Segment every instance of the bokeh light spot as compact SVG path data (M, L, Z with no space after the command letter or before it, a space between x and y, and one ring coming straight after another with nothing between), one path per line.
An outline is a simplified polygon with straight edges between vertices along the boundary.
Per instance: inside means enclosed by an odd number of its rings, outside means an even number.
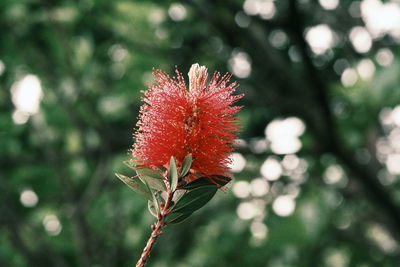
M250 58L247 53L240 51L239 52L235 51L232 53L232 57L228 60L228 66L230 70L233 74L239 78L246 78L250 75L251 71L251 63Z
M386 48L381 48L383 49L379 49L377 53L375 58L379 65L384 66L388 66L392 64L394 57L393 53L390 49Z
M62 226L57 216L53 214L48 214L50 215L46 215L46 216L43 220L43 222L42 222L45 229L48 233L50 235L54 236L59 235L62 229Z
M250 202L241 202L237 208L237 215L238 215L240 219L247 220L254 218L257 214L257 208L254 203Z
M278 196L274 201L272 206L273 210L278 216L285 217L289 216L294 212L296 204L294 198L288 195L281 195L283 196Z
M40 102L43 97L43 93L40 80L37 76L29 74L25 76L21 79L17 81L13 84L11 89L12 97L12 101L16 109L17 113L14 113L13 117L15 124L21 124L26 122L22 115L23 114L29 118L29 116L38 113L40 108Z
M368 29L372 34L373 37L376 38L383 36L385 34L389 34L395 38L400 39L400 6L399 2L389 1L383 3L379 0L363 0L360 7L362 17Z
M168 13L171 19L178 22L179 21L181 21L185 19L187 15L187 11L185 7L181 4L177 3L172 3L168 10Z
M39 200L38 196L37 195L33 190L27 189L25 190L23 190L20 195L20 201L24 207L32 207L36 206Z
M238 173L242 171L244 168L246 164L246 160L241 153L235 152L233 153L232 153L230 157L231 161L230 165L229 166L232 172Z
M320 24L320 25L315 26L308 29L305 34L305 37L313 52L318 55L323 54L334 45L334 37L333 33L331 29L328 25L324 24Z
M323 177L325 183L330 184L336 184L340 182L344 179L345 174L344 171L340 165L331 165L326 169L324 174Z
M359 53L366 53L371 49L372 45L372 39L370 35L366 29L363 27L357 26L351 29L349 36L350 40L355 50Z
M299 138L305 131L305 125L299 118L295 117L291 117L284 119L277 119L270 122L267 126L265 130L265 134L267 138L271 143L271 149L274 153L279 154L292 154L298 152L301 148L302 144Z
M341 82L344 87L349 87L353 86L357 82L358 78L357 72L352 68L348 68L344 70L341 76Z
M262 175L270 181L274 181L280 178L280 177L282 173L282 168L278 160L272 157L268 157L264 162L261 167L260 171Z
M251 195L255 197L260 197L264 196L268 193L269 189L269 183L263 178L257 178L251 181Z
M329 10L333 10L337 8L339 4L339 0L319 0L319 3L324 9Z
M367 81L371 80L374 75L375 71L375 66L372 60L368 59L363 59L358 63L356 68L359 75L362 79Z
M246 198L249 196L251 188L250 187L249 183L246 181L238 181L234 183L232 190L235 196L239 198Z
M268 233L268 229L266 225L264 223L257 221L253 221L250 226L250 230L253 237L259 239L264 239L266 238Z

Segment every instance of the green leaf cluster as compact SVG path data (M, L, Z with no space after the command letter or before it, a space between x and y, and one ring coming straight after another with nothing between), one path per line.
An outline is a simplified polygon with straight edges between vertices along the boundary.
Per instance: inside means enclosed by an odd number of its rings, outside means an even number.
M167 181L163 174L164 169L155 170L136 165L134 161L125 161L124 164L136 171L136 177L128 177L122 174L116 173L117 177L131 188L133 191L142 195L148 200L148 208L151 214L156 217L160 214L160 206L165 200L160 193L169 191L174 193L178 190L183 190L184 192L180 198L174 204L170 213L167 219L167 224L179 223L188 217L194 212L202 207L210 201L216 193L219 187L226 185L231 179L226 177L215 175L208 178L201 177L193 181L178 188L179 181L189 174L192 163L192 155L188 154L184 159L179 172L175 158L171 157L167 176L169 185L165 186Z
M214 176L216 183L212 182L209 178L202 177L195 180L182 187L182 189L186 191L179 199L173 207L171 214L168 216L167 223L172 224L181 222L190 216L191 214L199 209L209 202L214 196L219 188L218 186L223 186L227 184L231 179L227 177L218 176Z
M117 177L131 188L134 192L138 193L143 196L148 200L148 208L151 214L156 217L160 212L160 201L162 201L161 192L165 191L167 188L165 183L166 181L163 174L163 170L155 170L138 165L133 161L124 161L124 164L136 172L136 177L128 177L124 175L117 173L116 174Z

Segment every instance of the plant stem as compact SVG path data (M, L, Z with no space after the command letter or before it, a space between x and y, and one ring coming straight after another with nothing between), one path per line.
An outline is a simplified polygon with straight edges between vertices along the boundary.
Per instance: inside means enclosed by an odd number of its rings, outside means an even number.
M150 254L156 241L158 237L158 236L162 234L162 228L166 225L165 220L170 211L171 203L172 205L173 192L170 190L168 190L168 194L167 199L165 204L161 209L159 214L158 215L157 221L156 223L152 225L152 232L142 253L140 258L136 264L136 267L143 267L150 256Z

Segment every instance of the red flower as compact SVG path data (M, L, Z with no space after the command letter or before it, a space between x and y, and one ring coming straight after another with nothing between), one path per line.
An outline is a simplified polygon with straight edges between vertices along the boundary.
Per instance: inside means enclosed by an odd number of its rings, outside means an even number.
M145 96L143 100L145 104L141 107L138 124L138 129L134 135L136 142L133 146L132 155L139 159L139 163L147 167L168 166L171 156L174 156L179 167L187 154L191 153L193 158L191 170L191 180L199 175L204 176L216 175L229 176L229 154L233 151L233 145L238 129L238 120L234 115L240 110L240 106L232 106L233 103L240 99L244 95L232 95L238 85L234 82L228 85L231 75L227 74L221 77L220 73L215 73L207 85L206 81L208 75L206 67L193 64L189 72L189 89L186 85L181 73L176 71L177 77L171 78L164 72L160 70L154 70L155 82L148 90L144 92Z

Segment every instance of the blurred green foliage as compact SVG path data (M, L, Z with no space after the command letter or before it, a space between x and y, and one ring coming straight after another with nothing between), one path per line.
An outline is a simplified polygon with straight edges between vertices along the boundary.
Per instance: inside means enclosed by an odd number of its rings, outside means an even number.
M373 39L372 47L362 54L353 47L348 34L356 25L364 27L364 18L359 17L360 1L343 1L332 10L326 10L315 0L289 1L252 1L194 0L190 1L66 0L51 1L29 0L1 0L0 8L0 266L134 266L148 237L153 217L148 213L146 202L114 177L115 172L127 173L122 161L127 159L143 91L152 80L152 67L165 70L172 75L176 65L184 74L195 61L212 70L235 72L234 79L242 85L237 91L246 95L239 104L244 106L240 116L243 129L238 151L247 160L244 169L234 175L236 181L246 181L237 190L252 191L241 195L229 189L219 193L208 205L183 223L168 227L157 243L148 266L168 266L397 266L400 259L400 210L399 180L394 171L400 164L399 158L393 157L393 166L377 147L385 142L388 153L400 153L388 138L399 138L399 123L383 122L400 102L398 39L388 34ZM269 179L267 193L258 195L254 179L261 176L260 168L268 157L283 164L286 155L274 153L265 138L264 128L274 119L294 116L305 122L306 130L301 137L302 149L296 153L303 169L284 172L278 180ZM43 93L39 112L18 112L18 100L12 99L18 83L28 75L39 78ZM310 27L326 23L335 33L336 42L324 53L316 55L304 38ZM374 66L372 79L362 79L358 73L345 75L345 69L354 71L362 58ZM279 217L279 206L275 200L281 196L290 196L291 201L283 208L295 203L295 211ZM343 171L337 182L327 179L327 170L332 167L333 172ZM28 102L32 96L28 93L23 99ZM266 149L257 149L257 144L266 145Z

